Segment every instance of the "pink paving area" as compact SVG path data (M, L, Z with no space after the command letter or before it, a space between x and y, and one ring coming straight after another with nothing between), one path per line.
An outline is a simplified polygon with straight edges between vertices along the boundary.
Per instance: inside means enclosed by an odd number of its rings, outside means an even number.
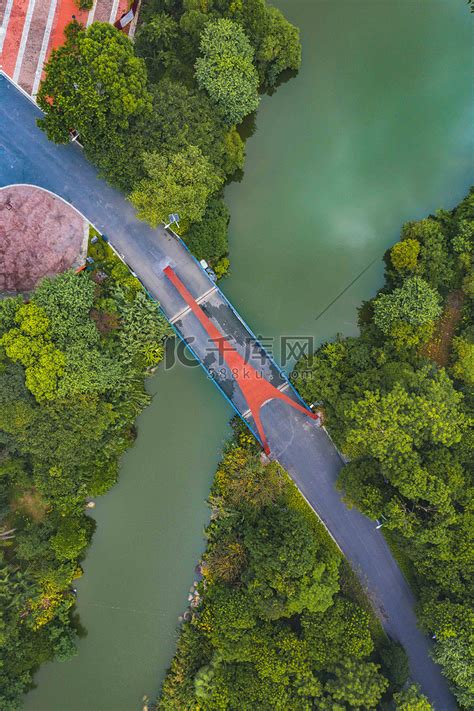
M74 17L86 27L90 12L79 10L74 0L13 0L9 21L3 26L6 8L9 0L0 0L0 24L6 32L2 51L0 55L0 67L13 79L16 66L18 82L22 88L29 93L33 93L38 84L39 75L42 59L46 62L52 50L64 43L64 30ZM114 22L122 16L129 8L130 4L129 0L98 0L91 15L93 21ZM24 28L27 31L23 57L19 52ZM30 8L30 26L25 22L28 12ZM48 14L53 21L48 24ZM129 26L123 31L128 32Z
M84 263L87 245L88 223L70 206L57 197L39 188L28 186L12 186L0 190L0 293L30 292L43 276L52 276L69 268L76 268Z
M96 8L94 15L94 22L109 22L114 3L114 0L101 0L101 2L98 2ZM115 16L112 21L115 22Z
M167 266L163 271L204 328L209 337L216 345L221 356L233 374L250 410L266 453L270 454L268 443L261 420L260 411L264 404L273 399L280 399L288 405L314 419L320 418L316 413L312 413L308 408L296 402L276 388L259 374L238 352L212 322L171 267Z
M0 0L0 26L2 25L6 8L7 4L7 0Z
M20 85L29 93L32 93L40 54L42 47L48 14L51 4L51 0L36 0L32 16L28 34L28 52L25 51L18 80Z
M2 68L9 76L13 76L18 50L20 45L23 28L25 21L27 9L29 4L28 0L14 0L5 37L2 54L0 60Z

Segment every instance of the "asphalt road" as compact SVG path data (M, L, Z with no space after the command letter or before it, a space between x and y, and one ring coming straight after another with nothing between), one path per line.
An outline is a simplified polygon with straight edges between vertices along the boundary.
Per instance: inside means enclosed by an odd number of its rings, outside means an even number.
M212 283L180 242L162 228L154 230L136 218L133 208L122 195L98 178L95 168L86 161L77 145L57 146L49 142L34 122L40 112L0 73L0 187L20 183L32 184L48 189L64 198L85 215L101 232L105 233L161 306L164 312L208 369L219 366L221 389L239 411L244 413L246 404L230 373L214 359L206 333L193 314L185 311L186 305L162 272L170 264L196 300L207 294L200 304L222 333L232 337L233 343L242 353L252 339L219 290L211 290ZM388 633L403 644L409 657L411 673L438 711L451 711L457 708L439 668L429 657L430 640L417 629L414 608L414 598L380 531L375 530L374 522L344 505L334 485L343 461L323 429L318 428L312 420L277 400L272 400L262 407L262 419L272 453L288 471L307 500L323 521L359 576ZM256 344L247 356L275 386L285 381L270 358L265 358Z

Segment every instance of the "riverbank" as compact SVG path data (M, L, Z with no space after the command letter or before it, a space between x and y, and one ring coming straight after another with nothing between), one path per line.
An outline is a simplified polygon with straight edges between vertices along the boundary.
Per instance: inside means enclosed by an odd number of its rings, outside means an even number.
M302 29L304 60L300 74L260 104L256 133L248 140L245 179L226 188L226 200L231 210L230 237L232 272L223 284L226 292L255 331L271 338L283 335L311 337L315 345L339 332L354 336L358 332L355 306L374 294L383 282L380 255L395 239L403 220L430 212L442 204L452 207L463 195L469 183L467 118L469 90L466 69L471 60L469 16L463 3L312 3L280 0L281 9ZM140 707L143 694L154 697L176 646L176 620L184 608L195 565L204 547L201 534L207 522L206 497L228 429L225 424L231 412L201 372L178 366L174 370L159 373L147 383L154 400L138 421L139 439L122 460L119 483L98 504L94 514L99 524L79 583L78 610L89 634L79 642L79 655L66 664L46 665L37 677L39 685L26 699L26 708L35 711L59 710L67 697L71 710L129 711ZM374 264L346 291L347 286L375 259ZM315 322L315 318L340 293L340 298Z
M1 708L18 709L22 693L33 686L33 675L42 663L53 659L66 660L75 655L78 635L84 634L74 614L76 583L83 573L81 566L96 525L86 512L93 500L108 491L118 479L118 459L134 440L133 421L150 400L144 388L144 378L162 359L168 326L139 283L100 237L92 232L88 261L92 264L42 279L26 299L21 295L0 300L1 394L0 422L1 506L1 563L3 584L1 692Z
M190 608L182 627L177 651L155 707L163 710L180 708L291 707L315 703L334 705L341 701L368 708L380 708L400 693L408 678L408 663L402 648L386 637L360 584L326 530L280 465L265 458L241 425L235 424L234 440L226 446L210 495L211 522L207 530L208 545L201 564L203 578L191 598Z
M442 666L461 707L470 708L474 702L470 675L459 670L469 668L470 563L469 548L470 505L468 492L472 484L469 443L469 418L472 407L472 385L474 381L472 323L474 222L474 189L453 211L441 210L423 219L404 224L400 240L385 254L386 282L376 297L364 304L360 312L361 334L356 338L340 338L319 348L315 354L301 360L296 368L308 376L300 387L305 398L320 397L328 428L341 450L351 459L339 475L338 485L350 507L355 505L388 533L387 537L417 595L419 624L435 640L431 655ZM453 313L453 294L459 308Z

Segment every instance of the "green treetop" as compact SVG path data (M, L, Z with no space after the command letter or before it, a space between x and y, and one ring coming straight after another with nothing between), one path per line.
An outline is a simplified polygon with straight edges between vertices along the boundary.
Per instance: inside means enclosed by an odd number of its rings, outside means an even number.
M70 129L75 129L79 132L82 142L88 146L98 145L102 142L112 143L115 135L127 132L133 119L150 110L151 100L146 87L147 76L144 61L135 56L132 43L126 36L107 23L95 23L85 30L77 22L68 26L66 42L53 52L45 68L46 75L38 94L38 104L46 114L38 122L50 139L58 143L67 143Z
M199 86L207 91L212 101L229 125L240 123L245 116L256 109L259 103L258 92L258 75L253 63L253 51L248 38L240 25L225 18L206 24L201 36L201 56L196 63L196 76Z
M177 212L184 223L196 222L202 220L209 197L220 187L222 180L215 172L210 162L197 147L189 145L181 151L167 156L156 153L145 153L143 157L144 166L148 177L142 180L132 192L130 196L131 201L138 211L138 216L154 226L165 221L171 212Z

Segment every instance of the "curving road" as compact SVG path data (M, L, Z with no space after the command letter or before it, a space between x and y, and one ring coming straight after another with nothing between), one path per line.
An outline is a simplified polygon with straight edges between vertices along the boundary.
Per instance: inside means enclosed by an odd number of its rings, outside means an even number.
M159 301L163 310L182 338L189 343L208 372L216 370L215 379L223 393L246 419L252 431L258 435L241 389L225 362L219 363L219 353L209 347L209 336L202 324L207 323L204 314L242 356L260 370L264 378L298 402L298 396L287 386L285 377L258 344L224 297L178 240L162 228L154 230L138 220L132 207L122 195L98 178L95 168L85 160L78 145L57 146L49 142L34 122L40 111L0 73L0 187L21 183L34 184L58 194L82 212L100 231L109 235L115 247L138 275L152 296ZM323 521L359 576L389 635L403 644L408 655L412 675L438 711L450 711L457 708L440 668L429 657L430 641L416 626L415 600L383 537L372 521L344 505L334 484L343 462L330 439L307 415L280 399L270 399L260 408L261 421L272 454L287 470L311 506ZM191 307L164 272L172 267L198 307ZM250 354L245 350L249 342L255 347Z

